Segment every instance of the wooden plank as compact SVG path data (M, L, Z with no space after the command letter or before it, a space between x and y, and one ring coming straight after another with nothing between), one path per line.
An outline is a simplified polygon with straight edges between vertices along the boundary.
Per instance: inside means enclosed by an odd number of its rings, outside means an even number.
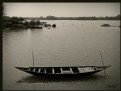
M35 68L33 68L33 72L35 72Z
M40 73L41 69L42 68L39 68L38 73Z
M52 70L53 75L55 72L53 67Z
M62 67L61 69L60 67L61 73L63 73Z
M86 72L84 68L82 68L78 67L79 72L81 73Z
M71 66L70 68L70 70L73 74L74 72L72 70Z
M45 68L44 71L46 73L47 73Z

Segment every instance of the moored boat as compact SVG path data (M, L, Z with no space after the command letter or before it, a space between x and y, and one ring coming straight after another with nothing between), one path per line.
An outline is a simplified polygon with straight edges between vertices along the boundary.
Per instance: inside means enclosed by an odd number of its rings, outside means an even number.
M45 75L43 76L54 75L62 75L60 76L64 75L62 76L69 75L90 75L104 70L108 68L109 67L111 66L71 66L73 67L69 66L71 67L26 67L28 68L22 67L14 67L22 71L29 73L33 75L41 76Z
M105 69L109 68L111 66L104 66L104 65L102 54L100 50L100 52L103 65L103 66L72 66L58 67L35 67L34 64L34 54L32 50L33 62L33 67L26 67L28 68L24 67L14 67L22 71L29 73L33 75L42 76L49 76L47 75L51 76L49 75L56 76L54 75L61 76L66 76L70 75L68 76L75 75L79 75L83 76L84 75L88 75L96 73L104 70L105 72Z
M109 27L111 25L107 24L104 24L100 26L106 27Z

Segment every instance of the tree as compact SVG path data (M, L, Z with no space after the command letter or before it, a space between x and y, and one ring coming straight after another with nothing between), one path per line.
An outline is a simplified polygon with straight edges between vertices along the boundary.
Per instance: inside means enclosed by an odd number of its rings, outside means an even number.
M35 25L35 20L31 20L30 23L31 25Z
M54 16L47 16L46 19L53 20L57 18Z
M36 22L37 25L40 25L40 21L38 19Z

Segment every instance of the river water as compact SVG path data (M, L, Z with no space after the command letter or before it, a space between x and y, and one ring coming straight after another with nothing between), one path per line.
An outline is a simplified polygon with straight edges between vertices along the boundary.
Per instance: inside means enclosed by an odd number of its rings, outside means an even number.
M120 21L114 21L110 20L106 21L102 20L87 21L89 20L84 21L76 20L48 20L47 23L54 24L54 22L57 26L56 28L46 29L48 28L38 29L4 29L3 32L3 90L119 90L120 88L120 28L118 27L101 27L102 24L107 23L113 26L118 26L120 25ZM73 77L61 78L45 78L33 76L27 73L26 73L14 68L17 66L23 67L27 67L32 66L33 61L32 60L32 49L34 53L35 62L35 66L72 66L95 65L102 65L102 63L100 55L99 50L101 50L103 57L105 66L106 65L112 65L111 67L105 70L106 72L106 76L103 71L96 74L88 77L78 78Z

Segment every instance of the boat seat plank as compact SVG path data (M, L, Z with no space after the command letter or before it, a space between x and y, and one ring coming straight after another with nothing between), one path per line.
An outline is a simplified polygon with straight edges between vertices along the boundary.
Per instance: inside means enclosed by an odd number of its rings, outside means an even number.
M72 68L70 66L70 70L73 74Z
M29 71L32 69L28 68L28 72Z
M52 70L53 75L55 72L53 67Z
M71 69L70 71L70 67L61 67L63 68L59 68L61 69L61 73L64 74L68 74L66 73L72 74L73 73Z
M61 73L63 73L62 67L61 69L60 67Z
M38 73L40 73L41 69L39 67Z
M93 67L94 70L98 70L98 68L97 67Z
M46 70L47 69L44 69L44 73L47 73Z

